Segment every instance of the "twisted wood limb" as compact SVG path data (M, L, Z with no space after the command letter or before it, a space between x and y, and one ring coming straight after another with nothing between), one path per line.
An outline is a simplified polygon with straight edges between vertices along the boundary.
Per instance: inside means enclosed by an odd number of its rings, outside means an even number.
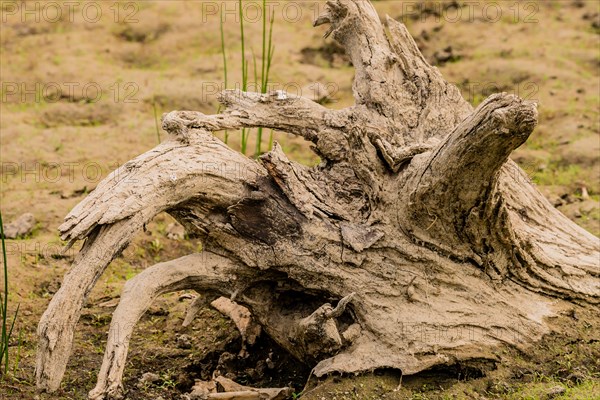
M225 110L220 114L214 115L206 115L198 112L188 111L176 111L166 114L163 118L163 127L168 131L176 134L187 128L194 128L214 132L214 131L239 129L245 127L262 127L281 130L298 135L312 141L317 142L317 133L325 128L324 120L326 115L332 115L336 113L308 99L281 91L272 92L267 94L244 92L237 90L225 90L219 97L220 102L225 106Z
M329 33L344 46L351 59L356 72L353 87L353 91L357 106L362 106L376 115L387 118L388 131L384 138L394 145L402 147L425 142L432 137L441 138L472 111L471 107L462 97L456 87L446 82L436 68L428 65L405 26L389 17L386 18L387 32L371 2L360 0L328 0L325 12L315 21L315 25L331 23Z
M128 244L133 236L143 225L149 219L147 214L140 213L127 220L120 221L112 225L99 227L90 234L58 291L53 297L48 307L42 316L37 329L38 338L38 344L35 376L39 388L53 391L58 389L65 371L67 363L71 353L75 329L88 295L98 279L115 256L119 254Z
M211 302L211 306L213 307L223 314L227 316L233 321L241 335L242 339L242 348L240 351L240 355L244 357L247 356L247 345L252 345L255 343L261 332L261 327L255 322L249 309L241 305L226 297L221 297ZM236 296L235 292L232 297Z
M260 166L228 148L212 136L197 130L196 135L204 140L191 145L184 145L175 141L168 141L122 166L100 183L98 187L67 216L64 224L59 227L63 239L72 242L85 238L85 243L59 290L53 297L38 326L39 341L37 355L36 380L39 387L52 391L58 389L70 355L74 332L83 307L91 290L108 265L129 243L137 232L158 213L195 195L208 213L213 208L226 207L244 198L249 191L249 187L263 172ZM174 189L181 195L172 196Z
M89 394L89 398L93 400L115 399L122 398L123 388L121 383L126 361L129 344L135 325L157 297L163 294L184 289L194 289L206 295L217 297L222 294L231 295L235 290L237 282L247 282L256 278L257 270L244 269L238 264L228 259L206 252L194 254L170 261L154 265L127 282L123 290L119 304L113 315L104 357L96 386Z
M186 111L174 111L163 115L163 128L180 139L186 141L195 140L195 129L213 132L221 130L230 130L259 127L274 129L297 135L313 143L317 152L329 158L341 158L346 152L343 145L347 131L345 127L350 125L349 113L328 109L304 97L289 94L283 91L277 91L265 94L246 92L238 90L226 90L220 94L219 100L225 107L222 113L215 115L206 115L200 112Z
M463 209L457 210L461 215L475 206L477 202L491 187L499 170L512 152L526 141L537 123L537 112L536 105L509 94L497 94L489 97L467 118L456 127L437 148L433 150L429 159L425 160L423 171L416 182L411 182L414 186L411 201L415 207L427 206L431 209L440 209L448 203L460 205Z
M416 173L412 179L406 182L406 186L410 191L408 207L414 230L421 237L440 235L447 243L451 237L457 237L456 241L460 246L465 244L462 235L468 221L469 212L487 202L497 179L499 170L506 162L511 152L525 142L537 123L537 111L534 103L524 101L514 95L498 94L489 97L467 118L462 122L427 156L420 157L421 171ZM453 212L446 212L450 207Z

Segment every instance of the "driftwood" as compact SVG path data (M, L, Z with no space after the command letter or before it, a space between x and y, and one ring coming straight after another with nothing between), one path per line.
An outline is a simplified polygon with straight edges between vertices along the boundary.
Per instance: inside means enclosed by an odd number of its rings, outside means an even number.
M536 104L508 94L493 94L475 109L425 61L404 25L387 17L385 28L370 2L363 0L334 0L315 24L330 24L329 33L344 46L357 72L353 87L355 106L333 111L310 100L280 92L260 94L228 90L219 96L225 110L218 115L174 111L163 116L163 126L171 139L117 169L68 215L59 232L71 243L85 238L83 248L40 321L36 378L39 387L51 391L58 389L71 351L74 332L88 294L109 263L155 215L166 210L186 227L187 232L204 238L205 252L152 266L127 283L111 325L109 339L93 399L118 397L132 328L157 296L173 290L196 289L210 301L224 295L247 307L264 332L301 361L313 366L316 377L333 372L360 372L389 366L410 375L434 366L497 359L492 349L506 345L524 349L554 329L546 320L576 304L591 305L600 303L599 240L555 210L508 155L527 140L537 122ZM312 169L290 161L277 145L257 162L232 150L212 135L214 131L260 126L299 135L309 141L323 162Z
M257 389L241 385L229 379L222 376L218 376L212 382L196 381L192 391L189 396L191 400L215 400L219 399L224 400L286 400L292 393L291 388L279 388ZM223 389L217 393L217 388Z

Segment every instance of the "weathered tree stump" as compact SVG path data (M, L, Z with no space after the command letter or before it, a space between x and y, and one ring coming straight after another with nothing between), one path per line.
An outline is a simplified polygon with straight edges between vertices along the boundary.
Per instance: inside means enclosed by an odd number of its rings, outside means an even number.
M266 333L300 360L312 365L317 377L332 372L358 372L387 367L413 374L436 365L496 359L491 349L505 345L524 349L552 329L545 319L576 303L597 305L600 301L599 240L554 209L508 155L527 140L537 122L536 104L505 93L492 95L474 110L434 67L426 62L404 25L387 17L387 29L367 0L334 0L314 24L332 24L328 32L346 48L356 72L353 89L356 105L342 110L330 110L307 99L280 92L265 94L226 91L219 97L225 108L222 114L209 116L196 112L171 112L162 118L171 139L117 169L68 215L59 229L66 241L86 240L84 246L40 321L36 378L39 387L50 391L58 389L71 351L74 332L88 294L109 263L156 214L166 210L192 233L204 238L205 252L152 266L127 283L112 321L106 352L96 388L89 394L94 400L119 396L130 335L136 322L160 293L192 288L212 299L224 294L247 307ZM211 132L246 127L265 127L292 133L311 141L322 162L312 169L290 161L277 145L257 162L226 147Z

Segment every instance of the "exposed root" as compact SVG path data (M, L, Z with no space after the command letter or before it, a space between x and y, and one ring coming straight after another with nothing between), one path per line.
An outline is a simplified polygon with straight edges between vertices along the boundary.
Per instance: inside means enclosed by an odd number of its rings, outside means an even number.
M338 305L334 308L328 303L324 304L316 310L309 316L300 320L298 324L297 339L299 343L303 346L307 355L318 359L321 354L334 354L337 350L341 349L344 343L338 329L335 319L341 317L355 293L352 293L339 301Z
M208 298L200 296L193 299L187 310L185 318L182 324L182 327L186 327L190 325L193 321L198 313L202 308L204 306L208 303Z
M39 339L38 343L36 367L36 381L39 388L53 391L59 389L71 351L75 329L83 306L91 289L112 260L114 256L124 249L132 237L142 226L147 217L141 213L128 220L124 220L110 226L105 226L97 229L95 234L88 237L59 290L52 299L48 307L42 316L37 331Z
M109 332L108 340L102 365L96 386L89 394L89 398L93 400L120 399L123 393L122 380L129 344L135 325L157 297L162 294L185 289L193 289L208 293L224 293L238 277L244 276L245 280L252 276L253 270L245 269L231 260L210 253L204 252L183 257L175 260L154 265L127 282L123 291L120 302L114 313Z
M90 292L111 261L122 252L139 230L157 214L173 205L194 198L201 203L206 211L227 206L245 197L248 190L247 184L252 184L264 171L259 165L226 147L221 141L206 133L196 132L196 136L204 140L186 146L174 141L166 141L154 149L126 163L104 180L89 196L70 212L60 230L63 240L68 240L71 246L77 239L85 239L85 243L60 288L53 298L41 319L38 328L39 337L36 367L36 381L39 388L55 392L59 387L70 355L74 332L82 309ZM227 163L235 164L236 168L222 168Z
M261 332L261 327L254 321L250 312L246 307L240 305L229 299L224 297L220 297L212 302L211 305L223 314L231 318L240 332L242 339L242 355L246 354L246 344L253 345Z

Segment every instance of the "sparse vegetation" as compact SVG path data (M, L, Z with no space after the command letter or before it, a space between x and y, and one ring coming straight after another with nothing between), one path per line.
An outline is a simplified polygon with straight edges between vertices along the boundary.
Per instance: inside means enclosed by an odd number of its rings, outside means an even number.
M18 305L12 317L10 316L8 307L9 303L9 281L7 256L4 232L4 228L1 211L0 213L0 237L2 249L3 273L3 291L0 295L0 317L1 321L0 344L0 377L3 377L10 372L9 365L10 358L9 353L14 327L18 317L20 305ZM14 366L14 372L18 367L20 356L21 333L20 332L17 344L18 347L16 360Z
M249 83L253 83L252 91L258 91L261 93L267 93L272 62L275 48L272 42L273 26L275 19L275 13L274 9L269 16L266 0L262 1L261 17L262 31L262 49L259 55L261 62L261 67L258 71L257 64L257 57L252 47L253 72L254 82L249 82L249 73L248 69L249 63L246 54L247 38L245 34L244 22L245 18L243 11L244 9L242 0L238 0L239 20L239 30L241 41L241 89L247 92ZM223 10L221 10L220 23L221 45L221 53L223 61L223 73L224 87L228 88L228 67L226 43L224 33L224 19ZM244 127L241 132L241 152L246 155L251 130ZM263 132L263 127L258 127L256 137L256 145L254 154L257 158L262 152ZM269 140L269 148L272 148L273 138L273 132L271 130ZM225 130L225 136L224 141L228 144L229 132Z

